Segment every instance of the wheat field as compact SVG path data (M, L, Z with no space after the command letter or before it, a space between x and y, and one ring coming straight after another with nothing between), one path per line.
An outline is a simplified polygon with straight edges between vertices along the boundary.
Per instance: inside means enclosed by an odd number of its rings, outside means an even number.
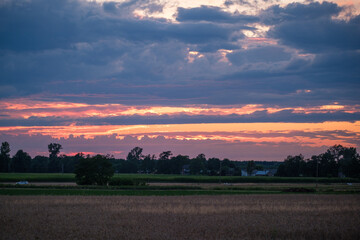
M217 239L360 239L360 195L290 195L282 194L280 195L246 195L224 196L176 196L172 197L144 196L9 196L0 196L0 239L171 239L204 239L208 240Z

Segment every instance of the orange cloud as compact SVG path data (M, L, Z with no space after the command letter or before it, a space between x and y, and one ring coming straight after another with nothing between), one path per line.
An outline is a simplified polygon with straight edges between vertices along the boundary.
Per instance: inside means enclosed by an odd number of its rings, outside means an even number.
M82 136L87 139L91 139L100 136L106 136L113 135L122 140L125 136L136 136L139 140L145 136L155 137L162 136L168 139L189 140L204 140L234 142L250 142L259 144L266 143L279 143L283 142L290 143L298 143L302 145L315 146L328 146L336 144L353 145L351 140L360 138L360 121L355 122L335 122L313 123L226 123L204 124L181 124L159 125L135 125L127 126L123 125L87 126L55 126L47 127L43 126L39 127L35 126L29 127L18 126L12 127L0 127L0 134L11 135L45 135L60 139L64 139ZM351 136L340 136L336 131L342 131L352 134ZM327 135L313 134L317 132L324 133L328 133Z
M61 102L51 102L37 101L25 99L17 99L9 101L0 101L0 109L2 109L3 118L18 118L27 119L31 117L50 117L73 118L102 117L131 116L135 115L144 116L153 116L170 115L174 116L183 114L183 115L225 116L233 114L242 115L252 114L258 111L266 111L270 114L286 110L290 110L294 113L302 113L306 114L317 113L333 113L337 111L342 111L348 113L360 113L360 105L340 105L336 104L319 106L287 108L279 107L269 107L259 104L236 105L226 106L200 105L188 105L179 107L161 106L127 106L120 104L93 104Z

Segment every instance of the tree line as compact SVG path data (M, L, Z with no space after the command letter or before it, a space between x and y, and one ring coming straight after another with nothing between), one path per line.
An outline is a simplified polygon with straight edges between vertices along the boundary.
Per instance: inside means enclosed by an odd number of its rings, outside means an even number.
M196 157L192 159L185 155L181 155L173 156L172 151L165 151L160 153L158 157L154 155L143 155L143 149L139 147L135 147L130 151L125 159L116 159L110 155L103 156L111 163L113 168L116 173L146 173L169 174L179 174L183 173L196 174L219 175L217 174L230 175L241 175L241 170L238 162L227 159L221 160L217 158L212 158L206 159L205 154L200 154ZM76 166L84 159L91 159L91 156L85 156L82 152L72 156L60 155L61 145L57 143L50 143L48 146L49 156L38 156L31 158L29 154L22 150L18 150L12 158L10 156L10 148L9 143L3 142L1 146L0 161L0 172L23 172L46 173L72 173L76 170Z
M22 150L18 150L12 158L10 156L10 145L6 142L1 143L0 162L0 172L7 172L62 173L74 173L80 164L96 166L96 162L105 159L110 163L114 172L121 173L185 174L222 175L228 175L241 176L243 171L249 175L256 170L273 169L277 169L276 176L297 177L303 176L310 177L338 177L339 174L348 177L360 177L360 157L355 148L348 148L340 145L336 145L328 149L325 153L313 156L309 159L304 159L304 155L289 156L282 162L236 161L232 161L228 159L210 158L206 158L204 154L198 154L194 159L186 155L173 155L171 151L164 151L157 156L148 154L143 154L143 149L139 147L135 147L130 151L125 159L116 159L110 155L103 156L99 155L93 156L86 156L82 153L79 153L74 156L59 155L62 147L59 143L50 143L48 146L49 156L37 156L31 159L30 155Z
M308 159L304 159L304 155L288 156L279 166L276 174L277 176L292 177L299 177L303 176L308 177L345 177L360 178L360 157L355 148L351 147L344 147L341 145L335 145L330 147L326 152L318 155L314 155Z

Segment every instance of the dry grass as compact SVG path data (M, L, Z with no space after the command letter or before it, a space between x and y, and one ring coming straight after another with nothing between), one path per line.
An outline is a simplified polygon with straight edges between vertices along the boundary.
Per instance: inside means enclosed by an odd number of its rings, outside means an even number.
M226 196L198 196L152 197L118 196L114 197L78 196L0 196L0 239L204 239L208 240L217 239L360 239L360 195L281 195L248 195Z

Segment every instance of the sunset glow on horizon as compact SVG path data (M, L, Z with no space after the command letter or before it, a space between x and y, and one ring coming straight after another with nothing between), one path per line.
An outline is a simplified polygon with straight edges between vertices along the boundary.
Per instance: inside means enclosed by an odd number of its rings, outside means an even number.
M0 134L15 135L19 135L23 134L30 135L35 135L39 134L44 135L48 135L54 138L69 138L70 136L77 137L81 136L90 139L99 136L113 135L122 136L131 135L135 136L140 135L152 135L182 133L196 134L197 133L205 133L208 135L221 133L234 134L242 132L257 134L261 133L265 134L272 133L288 133L294 131L315 133L316 132L332 132L337 131L341 128L342 131L359 135L360 133L360 121L354 122L333 122L311 123L231 123L221 123L183 124L139 125L87 125L79 126L75 125L63 126L34 126L28 127L24 126L4 127L0 127Z
M355 122L334 122L312 123L226 123L204 124L178 124L156 125L119 125L75 126L77 125L47 127L43 126L37 127L0 127L0 134L4 136L18 137L20 138L26 136L36 138L39 136L49 136L55 141L95 140L100 137L110 137L115 141L125 141L127 137L136 138L140 143L147 140L156 141L160 139L169 140L176 140L180 142L193 141L210 141L226 143L251 143L260 146L270 144L276 144L280 146L285 143L318 148L340 144L351 147L357 147L356 141L360 136L360 121ZM125 158L126 151L111 151L111 153Z

